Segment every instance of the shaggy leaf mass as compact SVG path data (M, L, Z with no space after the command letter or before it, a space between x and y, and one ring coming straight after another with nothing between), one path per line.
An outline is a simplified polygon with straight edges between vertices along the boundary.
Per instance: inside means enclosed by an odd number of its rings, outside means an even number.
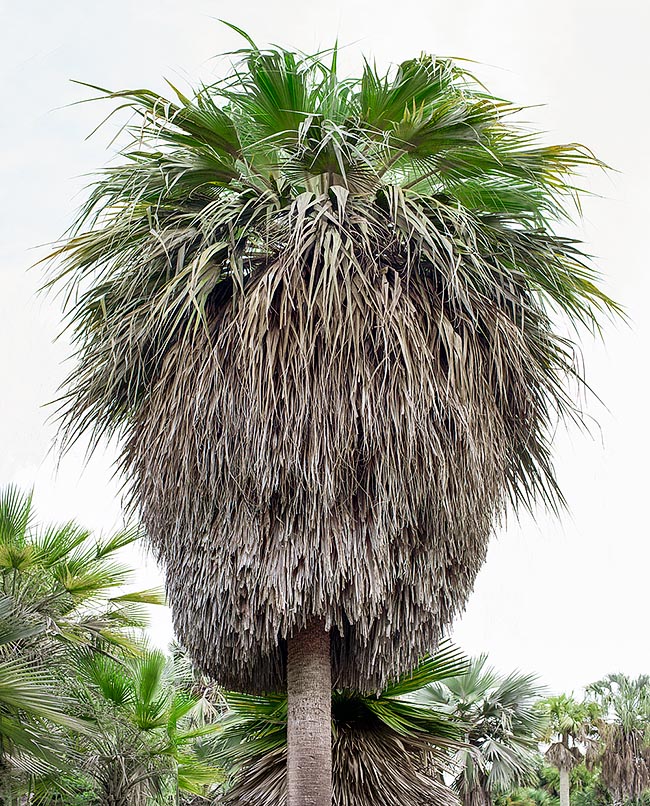
M448 60L422 56L383 74L368 62L357 80L336 75L336 54L312 56L250 47L226 79L171 101L145 89L103 94L133 111L121 160L100 173L74 230L55 254L77 354L61 403L65 437L119 435L134 504L167 570L167 587L178 634L200 667L230 688L254 692L276 690L284 684L286 639L318 617L331 627L334 684L374 691L435 649L443 632L463 606L485 556L490 532L508 507L561 504L551 462L551 434L559 418L580 417L566 384L577 375L574 345L556 323L562 314L593 329L601 312L617 308L601 291L579 244L556 232L575 193L574 172L598 161L581 145L548 146L510 119L519 109L489 94L462 68Z

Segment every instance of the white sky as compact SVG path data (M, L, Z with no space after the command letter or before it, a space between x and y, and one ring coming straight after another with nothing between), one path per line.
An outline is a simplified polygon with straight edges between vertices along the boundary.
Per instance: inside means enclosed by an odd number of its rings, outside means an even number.
M248 31L259 44L272 42L309 51L338 40L347 47L342 60L355 69L363 52L385 65L425 52L476 59L475 70L494 92L521 103L544 105L525 114L555 142L580 141L619 171L608 176L593 173L584 184L601 197L586 198L579 233L606 276L605 288L627 307L632 323L607 325L604 344L584 337L587 377L608 408L591 400L588 411L599 421L593 437L562 433L556 439L557 469L572 511L559 523L543 515L514 524L496 538L455 638L468 652L489 651L491 662L506 671L516 667L537 672L554 691L576 689L609 671L650 672L648 609L650 558L648 515L650 441L647 422L650 333L645 308L650 292L647 269L650 166L648 155L649 11L641 0L490 0L423 0L330 2L241 0L233 4L206 0L58 0L0 0L0 263L4 279L0 301L0 377L5 391L0 395L0 483L34 484L41 519L74 519L103 532L121 523L118 486L112 478L110 449L85 464L83 445L64 458L58 469L50 450L55 430L44 407L65 375L66 341L52 342L60 328L57 303L34 294L42 277L29 267L44 251L33 248L58 238L71 221L86 180L80 177L107 162L108 132L84 140L108 109L94 104L60 108L88 96L68 80L74 78L114 89L137 85L164 90L163 75L175 83L214 75L213 55L239 47L241 40L215 20L224 17ZM169 616L157 614L154 624L157 642L165 644L170 634ZM142 585L156 581L155 567L138 554Z

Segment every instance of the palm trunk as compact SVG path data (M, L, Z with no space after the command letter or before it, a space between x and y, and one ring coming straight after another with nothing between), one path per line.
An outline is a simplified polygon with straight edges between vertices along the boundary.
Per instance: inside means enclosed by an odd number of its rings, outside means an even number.
M331 683L330 638L322 621L316 621L288 641L287 689L288 695L288 745L287 768L288 797L287 806L332 806L331 703Z
M560 767L559 774L560 772L560 806L570 806L570 770L566 767Z
M11 806L12 797L11 776L11 766L2 750L0 748L0 806Z

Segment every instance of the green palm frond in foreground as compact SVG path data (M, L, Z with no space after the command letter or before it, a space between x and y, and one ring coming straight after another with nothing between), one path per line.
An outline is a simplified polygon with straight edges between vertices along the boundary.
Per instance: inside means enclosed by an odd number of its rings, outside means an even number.
M30 775L59 764L66 742L65 736L59 728L87 733L89 727L73 716L73 700L61 693L60 683L52 673L32 655L27 657L20 651L21 641L32 640L44 632L46 625L40 617L12 598L0 593L0 788L6 785L6 779L11 768L16 772Z
M442 774L449 766L449 752L458 747L462 732L461 723L442 710L407 700L408 695L425 685L464 671L465 659L455 647L447 646L434 657L426 660L411 675L407 675L379 694L366 696L352 691L334 690L332 697L333 806L382 806L391 802L405 806L454 806L456 800L453 792L444 785ZM213 751L215 763L225 769L229 777L229 786L224 799L225 804L280 806L286 804L287 695L255 695L225 693L228 711L220 722L222 732L218 737Z
M44 525L36 524L32 496L12 486L0 490L0 596L9 597L25 610L25 625L32 625L34 641L26 634L19 642L19 652L28 661L42 663L67 647L100 647L121 646L128 649L132 644L132 632L148 624L146 605L165 603L161 590L124 591L132 583L133 571L121 561L121 551L143 536L139 528L128 528L102 539L93 539L91 532L74 523Z
M70 760L68 753L75 734L82 734L87 742L88 724L77 716L75 699L70 695L69 682L74 675L80 651L105 652L135 651L134 634L148 623L144 604L163 602L162 593L156 590L124 592L124 586L131 581L132 571L121 562L120 551L141 536L137 529L124 530L105 539L93 540L89 532L75 524L45 525L36 524L32 496L10 485L0 490L0 789L5 797L11 788L24 793L36 778L46 780L63 769L69 772L77 759Z
M143 89L99 93L132 112L119 161L99 174L71 234L56 251L54 285L64 288L69 328L76 347L75 366L62 394L63 435L68 441L89 430L94 443L104 434L123 437L122 463L147 532L167 567L167 585L179 637L203 670L233 690L264 691L281 689L285 673L285 641L319 618L331 629L333 676L343 686L372 692L434 650L443 631L464 603L484 558L490 533L507 508L562 503L552 467L551 438L558 419L580 417L566 383L578 377L575 348L560 320L598 329L599 315L618 308L598 287L596 274L576 241L561 234L568 208L576 199L576 173L600 162L582 145L548 145L516 123L517 106L492 96L456 62L422 55L384 73L367 63L358 78L339 77L335 54L311 56L250 46L228 77L186 96L172 87L172 100Z

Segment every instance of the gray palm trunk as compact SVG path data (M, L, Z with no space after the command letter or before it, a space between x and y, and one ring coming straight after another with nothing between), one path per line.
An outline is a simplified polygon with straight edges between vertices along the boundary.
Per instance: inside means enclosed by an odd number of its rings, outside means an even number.
M568 767L563 766L559 768L560 784L560 806L570 806L570 771Z
M331 703L331 682L330 637L322 621L315 621L288 641L287 685L288 701L288 736L287 777L288 793L287 806L332 806Z
M492 802L491 796L484 782L480 780L475 782L473 786L467 791L465 791L462 798L463 806L491 806ZM467 740L469 741L469 736Z

